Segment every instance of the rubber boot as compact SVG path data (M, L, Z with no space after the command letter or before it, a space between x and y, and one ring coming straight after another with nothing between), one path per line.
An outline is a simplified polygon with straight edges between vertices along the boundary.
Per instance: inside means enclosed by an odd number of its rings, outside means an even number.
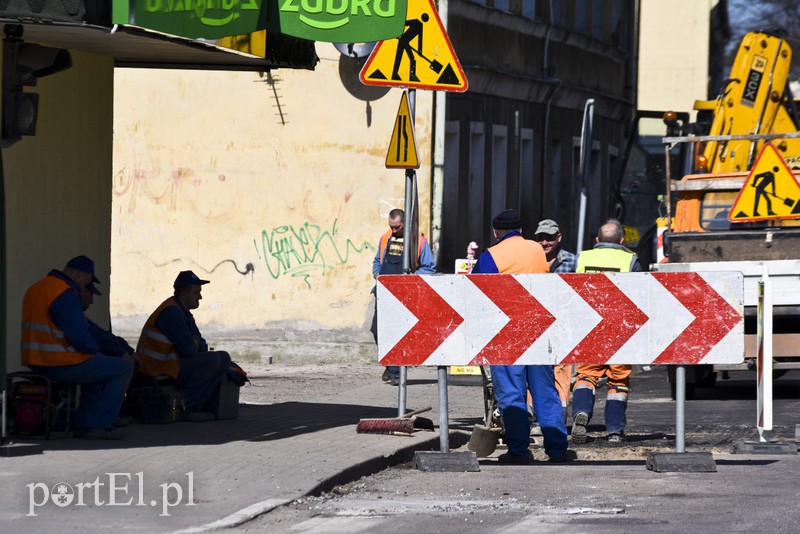
M572 429L572 437L573 443L578 444L586 443L588 440L588 433L587 429L588 423L592 416L595 396L593 388L587 387L579 387L573 390L573 415L574 419Z
M626 412L627 402L619 400L613 400L607 399L605 407L605 419L606 429L608 434L623 434L626 426Z

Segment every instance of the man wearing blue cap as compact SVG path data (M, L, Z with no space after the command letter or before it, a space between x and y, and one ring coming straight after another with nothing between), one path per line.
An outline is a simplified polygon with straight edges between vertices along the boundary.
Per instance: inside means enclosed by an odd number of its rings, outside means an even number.
M231 366L231 359L227 352L210 350L199 330L190 310L197 309L202 298L202 285L209 283L190 271L180 271L173 285L174 294L163 302L149 317L142 331L136 350L140 363L139 373L155 377L167 375L173 378L178 389L184 397L185 407L184 420L199 422L216 418L213 400L223 377Z
M87 285L100 282L95 275L94 262L86 256L77 256L69 261L63 271L53 270L44 278L31 286L25 293L22 306L21 350L22 364L54 381L81 386L80 404L75 414L75 436L87 439L120 439L125 436L120 429L113 428L112 422L119 413L133 369L129 361L102 354L90 332L81 301L81 294Z

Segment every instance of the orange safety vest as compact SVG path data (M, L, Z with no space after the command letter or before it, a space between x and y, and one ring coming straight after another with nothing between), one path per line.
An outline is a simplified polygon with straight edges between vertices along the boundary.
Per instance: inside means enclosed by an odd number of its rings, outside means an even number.
M76 365L92 358L94 354L85 354L77 351L66 338L62 329L52 321L49 311L51 304L66 291L72 290L71 286L65 281L57 277L49 275L33 285L27 290L23 299L22 312L21 339L21 361L24 366L53 366Z
M143 328L136 350L140 363L139 372L149 376L155 376L168 375L173 378L177 378L179 371L179 359L177 350L165 334L156 327L156 322L162 311L170 307L179 307L173 296L166 300L151 314Z
M392 236L392 231L391 229L381 236L379 243L380 256L379 257L381 265L384 260L389 241ZM419 232L418 239L418 259L421 254L423 246L426 241L425 235Z

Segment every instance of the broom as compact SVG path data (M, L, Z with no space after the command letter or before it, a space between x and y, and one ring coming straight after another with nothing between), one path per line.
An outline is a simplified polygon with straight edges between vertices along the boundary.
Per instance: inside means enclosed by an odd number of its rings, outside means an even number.
M397 435L404 435L409 436L413 433L415 426L416 415L433 409L430 407L426 407L421 409L410 412L400 417L394 418L382 418L360 419L355 430L359 433Z

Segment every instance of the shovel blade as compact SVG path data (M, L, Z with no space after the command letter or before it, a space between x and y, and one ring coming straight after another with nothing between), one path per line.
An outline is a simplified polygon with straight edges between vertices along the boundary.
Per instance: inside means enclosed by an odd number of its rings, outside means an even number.
M483 425L476 424L473 429L468 446L468 450L475 452L478 457L487 457L495 451L501 434L501 428L489 428Z

